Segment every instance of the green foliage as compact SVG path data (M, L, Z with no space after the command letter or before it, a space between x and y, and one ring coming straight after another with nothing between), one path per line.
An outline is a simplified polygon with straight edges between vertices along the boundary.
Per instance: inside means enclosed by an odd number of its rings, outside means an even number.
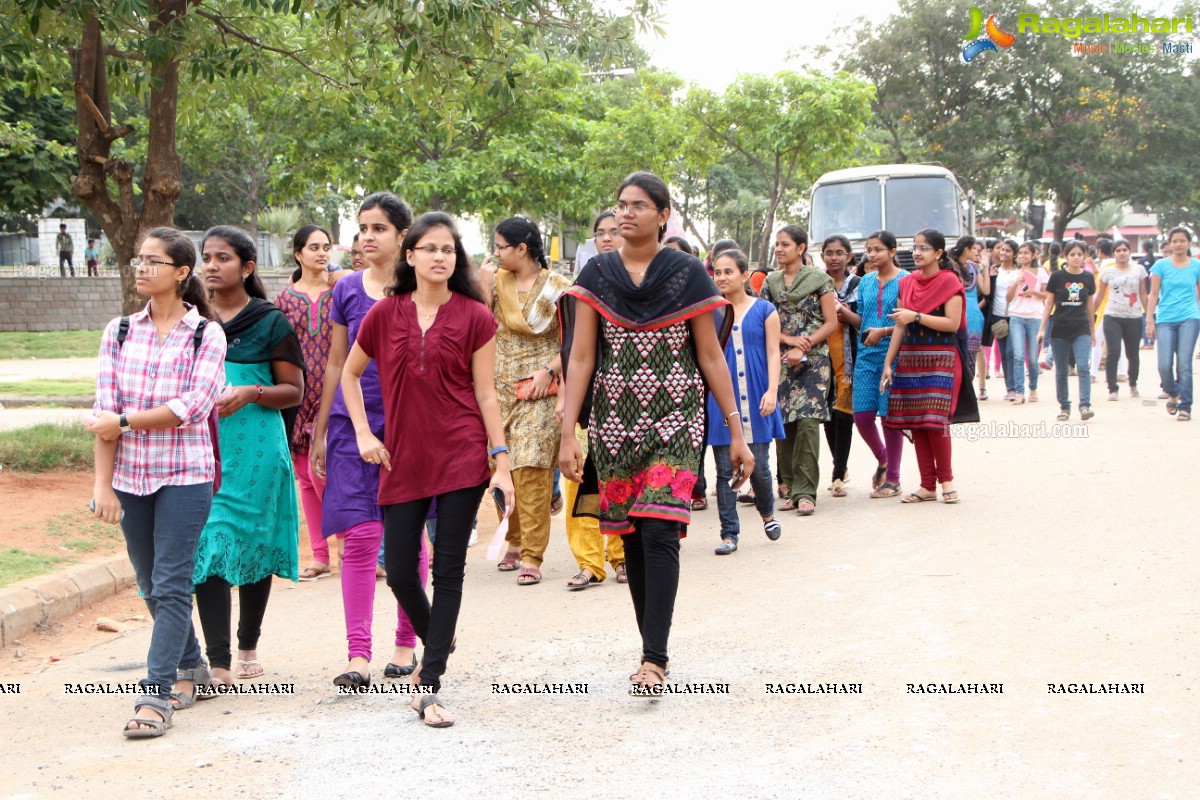
M2 229L19 230L38 217L44 207L57 197L69 195L69 177L74 167L73 150L73 115L56 93L30 97L14 85L0 96L0 225Z
M92 468L94 437L80 424L61 425L46 423L22 429L0 432L0 464L3 468L21 472L42 472L58 469L75 469L84 470Z
M8 548L0 552L0 588L31 578L38 577L54 571L58 568L76 562L76 558L37 553L19 548Z
M83 381L52 379L31 379L25 381L0 383L0 396L28 398L44 397L49 398L89 398L94 395L95 381Z

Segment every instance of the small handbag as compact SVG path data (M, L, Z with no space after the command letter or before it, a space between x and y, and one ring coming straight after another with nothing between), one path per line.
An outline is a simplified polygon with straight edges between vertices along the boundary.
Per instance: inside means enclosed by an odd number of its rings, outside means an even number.
M998 338L1006 338L1009 333L1009 323L1007 319L999 319L991 324L991 330L994 336Z
M533 380L532 376L516 381L516 397L520 400L532 400L530 394ZM547 391L546 397L557 396L559 389L559 380L556 378L551 381ZM540 400L544 398L536 398Z

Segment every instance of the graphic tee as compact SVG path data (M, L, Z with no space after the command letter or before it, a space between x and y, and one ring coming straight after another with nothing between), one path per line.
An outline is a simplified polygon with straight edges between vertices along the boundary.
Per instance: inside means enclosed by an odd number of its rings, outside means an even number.
M1088 306L1095 293L1095 279L1090 273L1084 272L1073 274L1066 269L1055 271L1050 277L1046 289L1054 297L1054 322L1051 332L1051 338L1065 339L1069 340L1090 334Z

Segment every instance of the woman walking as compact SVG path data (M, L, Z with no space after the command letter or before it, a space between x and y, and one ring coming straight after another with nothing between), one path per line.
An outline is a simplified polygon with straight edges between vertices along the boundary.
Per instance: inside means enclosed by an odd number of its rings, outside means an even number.
M1049 337L1056 374L1056 394L1060 406L1059 421L1067 421L1070 416L1069 374L1070 363L1074 358L1079 384L1079 407L1081 419L1088 420L1094 416L1090 403L1091 384L1090 373L1090 351L1093 340L1094 319L1092 299L1095 295L1094 277L1083 269L1087 249L1083 242L1076 240L1067 244L1065 250L1066 266L1052 274L1047 286L1047 295L1039 335L1039 344L1046 339L1046 332L1053 316L1053 324Z
M1037 245L1032 242L1024 242L1017 249L1018 277L1007 289L1007 313L1009 321L1009 347L1015 390L1014 404L1025 404L1026 368L1028 371L1029 402L1037 402L1040 346L1036 338L1045 304L1046 293L1045 288L1050 275L1038 262Z
M194 574L196 602L214 680L224 684L265 674L256 653L274 576L298 580L298 515L295 480L282 410L297 406L303 398L305 364L297 336L286 316L270 302L256 273L256 250L247 233L229 226L217 226L206 231L201 250L202 270L215 313L227 338L226 373L231 386L218 399L223 479L198 544ZM231 586L239 586L238 661L236 673L231 673Z
M832 379L832 371L827 340L837 327L836 302L832 279L820 268L804 266L804 255L807 248L807 233L798 225L787 225L777 233L775 249L779 269L769 275L763 283L762 298L776 306L780 316L785 365L780 385L780 404L785 426L785 437L776 443L781 483L789 488L789 502L782 507L786 510L794 508L801 517L814 514L819 478L820 424L829 420L828 397Z
M943 503L954 504L962 500L954 485L949 424L978 420L978 411L966 365L967 322L963 281L945 250L945 237L937 230L927 228L914 236L913 257L918 270L900 288L899 307L890 315L896 323L883 372L881 389L893 384L884 426L911 431L922 485L901 499L905 504L937 500L937 485L941 483Z
M597 495L602 531L624 537L630 592L642 640L641 666L631 677L633 694L650 695L662 693L668 661L668 641L679 577L679 541L682 527L690 521L692 491L704 438L704 380L716 399L724 425L739 415L712 312L726 305L697 259L660 244L672 206L666 184L652 173L631 174L620 187L616 209L624 240L620 250L591 259L568 294L578 299L564 406L559 464L565 476L582 484L584 463L573 434L587 387L595 379L589 434L596 474L580 492ZM745 442L740 424L730 426L734 489L754 470L754 459Z
M308 457L314 422L319 409L325 371L331 346L332 324L330 319L335 275L351 273L331 273L327 270L332 248L329 232L315 224L301 227L293 237L293 254L297 264L291 283L275 300L275 305L285 314L296 333L304 362L305 375L304 396L294 415L284 414L290 425L290 448L313 559L299 574L300 580L314 580L331 574L329 547L322 533L322 500L325 482L312 473Z
M347 357L365 317L393 281L403 238L412 222L412 211L404 201L388 191L369 194L358 209L359 241L368 267L347 276L335 288L331 312L332 327L330 356L310 451L313 474L326 480L321 531L326 538L340 534L344 541L341 578L347 645L347 668L332 681L343 688L357 689L371 684L372 620L379 555L384 534L383 517L379 502L380 469L378 464L365 462L358 451L357 431L340 385ZM385 668L385 677L405 677L415 669L416 634L408 617L398 604L393 657ZM368 428L377 439L385 435L384 396L376 367L367 366L359 381ZM428 570L428 549L423 547L420 565L423 583Z
M985 324L981 298L989 293L990 286L988 272L980 268L978 261L983 246L973 236L961 236L951 249L949 255L956 264L963 279L967 306L968 332L968 374L975 377ZM986 400L986 382L981 378L979 400Z
M769 448L772 441L784 438L783 422L776 406L781 369L779 316L773 304L747 294L748 261L742 252L733 250L722 253L713 261L714 279L718 290L729 304L733 314L732 333L724 348L725 359L734 389L734 396L745 440L755 460L755 468L749 477L757 507L767 538L773 541L780 539L782 529L774 514L774 501L770 486ZM729 426L711 425L707 441L713 450L716 463L717 491L721 541L714 551L718 555L729 555L737 550L740 532L736 494L730 486L734 473L731 455L732 438ZM714 396L707 399L709 419L716 419L721 413Z
M1015 374L1017 367L1011 339L1011 323L1008 310L1010 291L1020 279L1022 270L1016 265L1015 258L1019 245L1012 239L999 241L993 251L998 265L993 276L991 327L995 342L1000 352L1001 364L1006 391L1004 401L1015 402L1018 396Z
M828 339L833 375L833 380L827 400L830 408L830 420L823 424L826 440L833 458L832 482L829 489L833 497L846 497L847 492L843 485L848 481L847 469L854 428L852 389L854 364L861 318L857 311L860 277L849 272L848 267L853 255L849 240L842 235L832 235L823 242L821 253L826 272L833 282L835 296L837 327Z
M612 567L618 584L628 583L622 536L606 536L601 532L596 508L588 509L589 513L576 514L579 483L567 479L565 492L567 513L566 526L568 544L580 570L566 584L571 591L579 591L606 580L605 558ZM615 212L608 209L597 216L593 226L594 240L599 254L612 252L618 249L623 241ZM560 329L563 339L560 357L565 371L569 362L574 326L575 298L565 294L560 300ZM590 451L586 427L590 418L592 391L590 385L584 399L575 432L585 463L585 471L590 470L594 473L594 462L590 462ZM556 406L556 413L561 422L564 408L565 392L560 390ZM562 380L565 385L566 375L564 370Z
M405 237L388 296L374 306L363 321L343 372L342 389L356 432L360 458L369 465L381 464L378 500L383 509L388 583L425 647L420 666L412 674L414 709L428 727L449 727L455 721L438 696L450 653L454 650L468 544L474 518L486 487L500 490L507 508L515 502L502 421L495 391L496 321L485 303L457 229L449 215L434 211L417 218ZM362 392L362 376L371 362L376 364L384 399L385 439L381 441L371 430ZM420 566L426 519L433 501L437 501L437 534L434 542L432 606L426 593ZM495 458L495 474L489 475L488 456Z
M1118 239L1113 246L1114 262L1102 269L1097 279L1097 293L1093 307L1093 313L1105 307L1102 327L1107 345L1106 378L1110 400L1118 400L1118 372L1123 346L1127 365L1127 378L1131 398L1139 397L1138 382L1140 371L1140 356L1139 341L1142 335L1144 323L1143 311L1148 301L1145 285L1146 271L1141 265L1131 260L1131 248L1128 242Z
M559 429L555 409L561 365L559 327L556 313L559 296L571 285L568 279L550 270L539 229L532 221L516 216L498 223L493 246L499 268L491 281L485 279L482 291L497 321L495 383L516 498L510 513L506 556L497 566L502 572L518 569L517 584L526 586L541 583L541 567L549 540L553 475L558 449Z
M883 426L881 435L875 419L887 416L890 389L882 386L882 376L894 327L891 315L898 304L901 281L909 279L910 275L899 267L896 261L897 240L890 231L876 231L866 240L866 258L871 267L859 283L860 345L855 363L852 390L852 402L856 428L876 459L877 466L871 481L871 499L893 498L900 494L900 469L903 451L903 434L900 429Z
M1168 396L1167 411L1181 421L1190 421L1193 397L1193 356L1200 331L1200 309L1197 302L1197 286L1200 281L1200 260L1190 257L1191 232L1184 228L1176 227L1169 232L1166 251L1169 255L1156 262L1150 271L1151 288L1147 306L1146 336L1153 341L1157 337L1158 366L1163 390Z
M197 696L208 697L210 676L192 626L192 581L198 538L210 511L216 468L209 426L210 413L224 382L225 337L220 325L212 322L203 287L195 275L196 251L189 237L171 227L150 229L133 262L137 293L150 299L142 311L109 323L102 337L95 400L88 431L95 434L93 508L96 517L111 524L120 524L138 585L153 620L145 677L138 682L142 690L122 734L129 738L161 737L173 724L174 704L190 705Z

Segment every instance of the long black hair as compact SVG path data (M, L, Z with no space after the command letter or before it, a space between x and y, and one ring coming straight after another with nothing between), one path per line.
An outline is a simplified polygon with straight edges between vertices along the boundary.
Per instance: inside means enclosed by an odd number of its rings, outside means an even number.
M231 246L243 265L249 262L257 263L257 250L252 240L246 232L236 227L224 225L219 225L211 228L204 234L203 240L204 244L211 238L219 238ZM268 296L255 268L243 280L244 289L250 297L266 300Z
M903 269L899 262L895 253L898 248L898 240L892 232L882 229L873 232L865 238L864 242L869 242L870 239L877 239L889 250L894 252L891 259L893 266ZM866 264L867 260L865 256L859 266L859 273L860 277L866 275Z
M296 270L292 273L291 280L294 283L302 278L303 270L299 263L299 254L308 243L308 240L314 232L321 232L325 234L328 240L332 243L332 237L328 230L319 225L311 224L299 229L294 235L292 239L292 247L293 259L297 265Z
M616 213L612 209L608 209L601 212L595 219L593 226L593 233L596 232L601 221L607 218L616 218Z
M964 235L959 237L948 253L957 264L964 254L972 249L976 245L977 241L972 235Z
M398 232L403 232L411 226L413 221L413 213L411 207L395 194L385 191L381 191L366 195L359 208L358 214L378 207L396 228Z
M665 240L664 244L669 245L675 245L676 248L689 255L695 255L695 250L689 241L683 237L674 236Z
M187 278L176 284L176 291L184 302L195 307L202 317L212 320L217 318L209 305L207 293L197 273L196 263L197 257L195 246L189 237L179 230L169 227L156 227L146 232L145 239L156 239L162 243L168 256L177 268L187 267L189 271Z
M543 238L536 224L527 218L519 216L514 216L501 221L496 227L496 233L504 239L506 243L514 247L523 244L527 246L530 257L539 263L542 269L549 269L549 263L544 251Z
M392 296L410 293L417 289L416 271L408 262L408 255L432 229L445 227L453 237L455 249L454 269L448 281L448 289L480 302L485 303L472 263L468 257L459 232L452 218L443 212L427 212L416 219L411 225L401 245L401 254L395 270L395 282L385 291Z

